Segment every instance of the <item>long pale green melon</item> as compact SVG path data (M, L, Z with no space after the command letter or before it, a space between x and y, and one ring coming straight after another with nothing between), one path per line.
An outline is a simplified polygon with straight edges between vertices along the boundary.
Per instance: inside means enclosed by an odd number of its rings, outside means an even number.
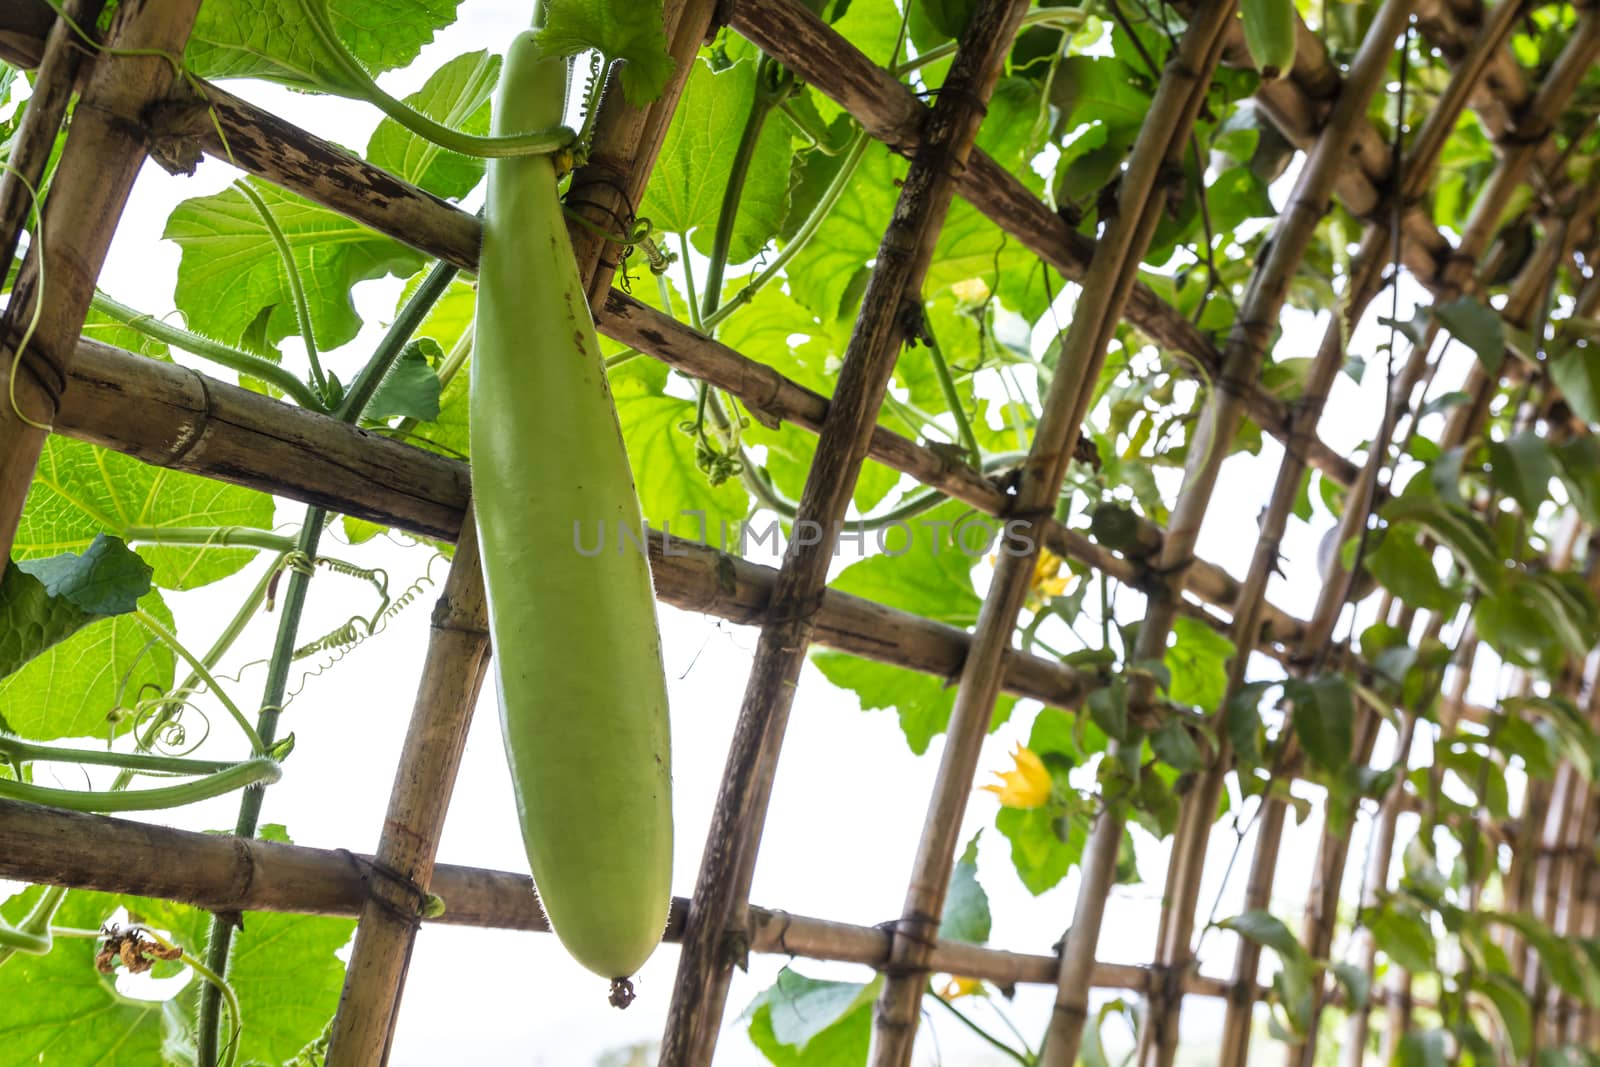
M606 978L635 974L661 939L669 907L672 846L668 707L649 564L637 541L618 537L619 524L639 534L640 510L597 339L562 215L551 156L489 160L470 394L472 478L504 739L527 853L543 908L561 942L578 962ZM495 135L558 126L563 118L567 64L542 56L531 31L522 33L509 48L492 111ZM593 549L603 527L604 551Z

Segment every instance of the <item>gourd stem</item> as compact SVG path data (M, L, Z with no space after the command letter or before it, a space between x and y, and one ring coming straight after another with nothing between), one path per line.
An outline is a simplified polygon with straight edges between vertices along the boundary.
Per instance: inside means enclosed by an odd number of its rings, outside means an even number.
M255 758L231 765L228 769L180 784L141 790L82 791L40 786L8 779L0 779L0 798L88 813L113 813L164 809L187 805L254 785L267 784L277 781L281 775L279 764L268 758Z
M310 366L313 381L325 404L330 400L328 384L321 365L303 282L291 246L264 199L245 180L239 179L233 184L251 204L268 232L283 264L296 316L297 324Z
M97 289L91 298L91 307L145 336L240 373L251 376L279 389L303 407L320 412L327 410L317 393L286 368L265 358L251 354L164 322L148 314L122 304ZM86 329L94 329L91 323Z
M18 952L33 955L46 955L54 945L50 925L67 893L66 887L46 886L34 906L15 928L0 921L0 966Z
M794 79L770 57L763 55L757 65L751 106L731 165L714 235L704 290L703 319L714 313L720 303L722 283L729 256L740 203L754 155L768 117L793 91Z
M386 93L350 53L338 36L328 17L325 0L299 0L307 21L339 71L349 82L347 90L374 105L407 130L440 147L475 158L508 158L555 153L573 144L576 138L574 131L564 126L518 134L486 137L466 134L439 123Z
M929 994L935 1002L940 1004L965 1026L992 1046L1026 1067L1034 1067L1034 1060L987 1031L946 999L930 989Z
M206 666L182 645L166 627L146 611L138 610L133 613L140 623L188 664L229 712L250 740L252 753L262 756L266 750L262 738L221 686L215 680Z
M459 272L455 266L439 260L433 267L404 306L376 348L371 358L352 383L347 394L334 413L341 421L356 422L416 331Z
M187 545L212 548L254 548L271 550L281 553L292 552L296 539L269 531L243 527L127 527L122 530L123 540L150 544Z
M68 762L81 764L120 767L131 770L186 775L202 775L219 773L236 765L237 761L202 760L142 753L129 753L98 749L81 749L61 748L30 742L10 735L0 734L0 757L12 762L31 761Z
M266 745L275 739L312 571L309 566L292 568L263 690L256 732ZM218 1064L222 994L218 988L209 984L200 994L196 1033L196 1067L214 1067ZM211 922L205 957L206 966L219 975L226 974L234 926L219 916ZM306 561L315 560L326 515L321 507L308 507L295 554ZM259 789L246 792L242 798L234 832L238 837L251 838L255 836L265 791Z
M265 598L269 587L283 566L285 557L281 554L263 573L252 591L200 661L209 670L214 669L244 630ZM154 745L156 738L183 706L184 698L201 683L201 675L192 671L182 684L170 694L172 699L164 702L137 742L139 749L147 751ZM125 788L134 775L133 770L123 770L114 782L112 789Z

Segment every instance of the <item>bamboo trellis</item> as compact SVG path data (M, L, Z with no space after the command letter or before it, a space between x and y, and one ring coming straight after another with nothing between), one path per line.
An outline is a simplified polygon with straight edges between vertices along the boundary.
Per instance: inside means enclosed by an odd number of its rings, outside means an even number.
M1219 345L1137 277L1216 67L1248 64L1233 0L1177 4L1187 17L1098 239L1085 238L973 143L1026 2L981 0L935 104L927 105L795 0L666 0L666 32L676 71L661 99L643 110L605 92L588 161L571 180L590 222L602 227L641 198L697 50L722 19L912 162L873 269L833 396L827 398L611 287L618 266L593 226L571 231L600 331L819 439L798 515L829 532L819 543L793 542L778 569L652 533L648 545L659 600L762 629L693 897L675 900L666 938L683 946L660 1062L682 1067L711 1063L738 944L750 950L867 964L885 974L870 1056L875 1067L909 1065L927 976L935 971L1056 988L1043 1064L1075 1062L1092 987L1133 990L1150 1002L1138 1062L1171 1067L1185 996L1219 997L1228 1005L1220 1063L1243 1067L1259 1001L1259 946L1241 938L1231 979L1199 975L1194 942L1207 849L1229 844L1212 827L1232 756L1222 740L1185 799L1174 838L1155 962L1136 967L1095 958L1125 822L1116 803L1100 813L1082 858L1077 902L1058 952L1028 954L939 940L938 923L982 741L1001 692L1075 709L1107 679L1011 646L1034 557L1003 553L973 633L827 588L827 569L859 470L868 457L989 515L1022 520L1042 545L1142 591L1147 605L1133 660L1159 659L1180 613L1231 637L1230 695L1244 684L1249 649L1265 652L1302 677L1325 665L1373 676L1354 649L1332 639L1350 590L1337 561L1311 617L1302 620L1265 598L1295 495L1308 467L1349 491L1340 540L1360 536L1388 491L1379 481L1415 390L1439 368L1434 325L1398 374L1362 465L1320 439L1316 427L1353 327L1398 264L1442 302L1480 289L1513 194L1534 187L1534 212L1556 235L1525 262L1499 315L1512 327L1530 326L1556 275L1600 244L1600 182L1566 184L1551 130L1600 50L1600 14L1586 6L1557 61L1534 90L1506 44L1527 6L1508 0L1486 10L1470 0L1385 0L1347 71L1302 23L1294 70L1256 92L1257 105L1306 159L1253 273L1233 332ZM97 59L38 1L0 14L0 57L40 72L0 188L0 250L9 264L28 211L22 180L38 181L73 91L82 94L45 210L50 288L17 381L19 403L61 433L139 458L457 543L375 857L204 835L0 801L0 877L176 899L218 912L261 910L360 917L328 1063L362 1066L386 1061L423 890L449 900L443 923L543 930L527 877L433 863L489 650L465 464L81 336L94 283L134 178L154 141L186 143L462 269L474 269L480 232L476 218L210 84L182 84L160 53L182 52L199 0L122 0ZM953 681L958 693L901 917L885 927L861 927L765 910L747 900L773 778L805 653L813 642ZM947 209L959 195L1081 290L1020 483L1010 492L967 463L878 426L879 409ZM1113 334L1123 321L1194 362L1210 382L1168 528L1141 520L1137 550L1112 551L1050 517ZM1600 933L1599 797L1568 762L1548 787L1533 786L1515 824L1484 828L1513 847L1512 901L1565 934ZM1335 198L1368 228L1299 400L1285 404L1256 381L1292 281L1317 225ZM1247 415L1285 447L1248 575L1241 581L1193 553L1229 445ZM1414 31L1445 55L1454 74L1402 157L1366 117L1399 39ZM1461 112L1470 105L1499 144L1498 161L1460 235L1442 233L1418 203ZM1544 1044L1600 1038L1600 1013L1551 988L1531 947L1506 941ZM0 541L9 551L45 434L0 409ZM1302 940L1317 959L1332 953L1349 837L1323 831ZM1397 782L1380 801L1361 895L1370 902L1387 886L1398 817L1431 801ZM1387 988L1349 1016L1345 1063L1361 1063L1372 1005L1385 1008L1391 1049L1419 1002L1395 967ZM1246 906L1266 906L1288 805L1267 796L1257 828ZM1477 640L1467 626L1446 678L1441 731L1504 714L1465 699ZM1502 379L1474 365L1441 443L1457 445L1481 432ZM1385 713L1399 714L1398 763L1414 756L1420 708L1361 706L1355 758L1370 761ZM39 282L41 249L32 242L0 327L7 370ZM1194 714L1163 701L1136 675L1130 711L1143 724ZM1600 684L1576 663L1560 688L1600 719ZM1289 1059L1309 1066L1323 1005L1341 1000L1333 985L1317 985L1310 1038ZM1592 535L1573 522L1553 564L1564 567ZM1531 426L1559 397L1547 380L1520 416ZM1416 614L1386 600L1378 613L1409 633ZM103 3L69 0L67 14L92 26ZM1374 943L1356 930L1354 957L1371 978ZM1592 277L1573 314L1596 315L1600 286ZM210 108L152 108L198 90ZM1290 747L1276 773L1295 776L1301 755ZM1533 379L1538 371L1510 358L1502 373ZM1419 629L1436 639L1450 620L1433 615Z

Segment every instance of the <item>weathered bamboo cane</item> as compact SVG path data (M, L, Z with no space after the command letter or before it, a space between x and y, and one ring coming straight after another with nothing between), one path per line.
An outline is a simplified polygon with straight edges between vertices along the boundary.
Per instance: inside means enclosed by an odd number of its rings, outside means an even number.
M1168 66L1119 184L1119 209L1107 222L1065 338L1020 486L1015 513L1026 522L1051 513L1109 341L1160 215L1151 195L1163 183L1165 166L1180 156L1217 59L1223 29L1234 8L1229 0L1207 5L1189 26ZM879 997L870 1058L875 1067L902 1067L910 1061L926 975L925 946L937 925L951 870L956 837L994 704L997 664L1008 649L1033 565L1033 551L1003 553L980 614L974 648L964 668L891 956L896 968Z
M34 202L70 99L90 46L78 38L73 26L93 28L104 5L104 0L71 0L49 26L35 78L35 90L29 98L6 160L8 165L0 174L0 270L9 272L21 234L32 211L43 209Z
M1209 836L1228 768L1226 741L1221 754L1184 801L1174 839L1158 939L1157 969L1171 975L1183 975L1192 965L1190 946ZM1345 338L1377 291L1392 241L1392 218L1369 229L1355 261L1343 307L1335 310L1314 360L1296 416L1298 434L1313 434L1328 392L1345 355ZM1240 651L1231 661L1224 705L1243 683L1260 604L1264 603L1266 586L1278 564L1278 551L1306 465L1294 448L1285 453L1269 503L1260 523L1262 533L1234 610L1234 626L1229 636ZM1463 61L1400 165L1400 200L1407 203L1425 188L1446 138L1491 55L1498 54L1514 23L1515 5L1504 4ZM1140 1035L1141 1063L1170 1067L1176 1054L1181 998L1164 997L1158 984Z
M1515 153L1502 159L1484 193L1475 200L1467 231L1440 291L1453 296L1463 285L1457 278L1481 255L1510 195L1531 161L1529 153ZM1347 508L1341 524L1340 541L1348 541L1366 524L1378 472L1386 462L1388 432L1425 365L1425 354L1437 329L1432 327L1401 373L1378 439L1382 447L1375 445L1351 498L1365 505ZM1267 801L1261 813L1256 846L1246 891L1246 908L1264 907L1270 893L1286 809L1281 802ZM1588 34L1576 30L1556 66L1570 72L1547 83L1529 105L1528 123L1546 123L1559 113L1573 88L1570 71L1593 56L1596 45L1591 18ZM1465 441L1477 418L1485 416L1494 383L1474 364L1466 387L1476 401L1453 410L1444 435L1447 442ZM1309 651L1324 647L1336 621L1343 598L1329 593L1342 591L1342 569L1335 560L1334 572L1314 613L1305 648ZM1251 1004L1237 1000L1230 1003L1224 1026L1222 1063L1231 1067L1242 1065L1247 1057ZM1235 976L1243 989L1252 986L1261 951L1254 943L1242 938L1236 951ZM1524 268L1517 307L1523 315L1532 310L1532 294L1543 292L1547 275L1542 263Z
M1394 41L1409 17L1409 0L1389 0L1382 6L1350 69L1345 85L1323 132L1307 160L1254 272L1225 350L1223 367L1190 441L1185 472L1159 568L1166 576L1166 595L1150 597L1132 657L1135 663L1163 656L1173 618L1170 602L1181 593L1187 577L1188 561L1218 477L1226 449L1242 418L1236 383L1254 379L1265 355L1291 282L1313 233L1327 207L1354 129L1387 68ZM1045 1063L1068 1065L1076 1054L1085 1016L1087 990L1075 973L1077 961L1093 957L1123 831L1124 813L1113 808L1102 813L1086 846L1077 907L1063 947L1063 974ZM1149 684L1130 686L1130 703L1148 700Z
M955 191L955 177L967 169L973 142L1026 5L1016 0L988 0L977 5L915 152L873 269L800 501L795 525L822 531L813 543L792 539L780 569L737 722L704 853L661 1050L662 1067L702 1067L711 1061L736 950L726 942L726 931L742 926L772 783L800 671L814 631L814 616L843 519L901 346L919 334L922 283ZM815 19L809 48L827 47L838 35Z
M173 68L159 53L181 54L200 0L132 0L120 6L104 47L150 51L96 64L69 133L43 214L45 241L32 243L0 324L0 377L14 381L14 398L0 405L0 557L8 557L48 427L53 422L95 282L131 187L147 155L142 137L108 113L113 101L141 108L170 92L176 79ZM25 351L18 353L24 337L29 334Z
M356 917L371 899L373 883L387 878L370 857L340 849L322 849L185 831L129 820L70 812L5 800L0 805L6 848L0 852L0 877L102 892L169 899L211 911L267 912ZM431 888L445 911L423 918L428 924L547 933L548 927L527 874L440 864L434 868ZM781 909L750 908L750 949L754 952L861 964L880 970L887 966L892 934L880 927L864 927L794 914ZM1026 954L961 942L940 941L933 947L933 965L942 972L981 978L1002 987L1055 982L1056 957ZM1149 983L1147 967L1096 962L1093 979L1096 986L1142 992ZM675 897L663 939L674 944L682 939L689 901ZM1225 996L1225 982L1196 976L1189 987L1196 996ZM105 864L105 855L118 854L119 864Z

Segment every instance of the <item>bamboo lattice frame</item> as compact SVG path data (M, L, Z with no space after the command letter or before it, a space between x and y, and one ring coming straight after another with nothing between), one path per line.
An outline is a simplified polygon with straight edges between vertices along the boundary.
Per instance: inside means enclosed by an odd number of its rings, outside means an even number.
M1348 329L1379 291L1392 253L1441 301L1475 291L1510 197L1525 183L1541 190L1535 209L1566 220L1522 269L1501 315L1526 328L1555 273L1600 241L1600 185L1564 186L1550 129L1600 48L1600 15L1587 6L1561 57L1535 90L1505 45L1524 7L1459 0L1386 0L1351 68L1341 72L1303 24L1293 72L1260 88L1256 103L1307 158L1252 279L1234 331L1218 345L1135 277L1215 66L1248 63L1231 0L1179 4L1189 21L1120 181L1118 206L1097 243L1079 234L972 143L1025 3L981 1L938 102L928 106L794 0L666 0L666 26L677 73L660 100L641 111L606 93L589 161L572 180L594 222L640 199L696 50L719 18L840 105L911 164L830 400L614 289L605 242L578 226L572 238L601 331L820 439L799 514L833 530L867 456L992 516L1022 518L1047 546L1147 594L1136 659L1160 656L1175 616L1186 613L1305 676L1324 664L1370 674L1354 652L1331 641L1346 590L1338 572L1307 620L1265 600L1293 497L1308 465L1350 491L1341 537L1358 535L1379 503L1383 446L1358 466L1316 436L1322 404L1344 357ZM148 105L178 93L169 65L151 56L92 62L41 4L20 4L0 18L0 57L41 72L11 159L20 174L38 179L74 87L94 107L78 109L47 210L53 283L19 383L24 407L55 412L55 431L136 457L457 543L377 854L373 859L0 802L0 877L177 899L216 911L265 910L361 917L328 1062L370 1065L385 1059L412 939L406 880L448 898L447 924L544 929L526 876L434 865L448 798L489 653L465 465L208 378L80 338L89 296L151 133L183 140L459 268L474 268L480 230L474 217L211 85L201 86L212 105L147 130ZM959 828L994 701L1002 691L1073 709L1105 680L1010 646L1033 559L1003 555L974 634L825 588L832 543L793 543L778 569L653 534L648 547L660 600L763 629L694 896L675 901L667 938L684 945L660 1062L678 1067L710 1063L737 948L867 964L887 974L874 1034L874 1067L909 1064L922 991L933 970L1058 989L1043 1063L1073 1063L1092 986L1132 990L1150 1000L1139 1062L1171 1067L1185 996L1227 1001L1222 1064L1243 1067L1258 986L1259 946L1241 938L1232 980L1199 976L1192 953L1200 878L1231 753L1221 741L1185 800L1173 843L1156 961L1140 968L1095 960L1123 826L1114 808L1101 815L1083 855L1078 904L1058 953L1028 955L937 939ZM753 908L747 896L799 667L813 642L948 679L960 686L902 917L886 928L865 928ZM961 461L877 426L878 409L945 212L958 194L1083 290L1019 488L1010 493ZM1049 517L1113 330L1124 319L1165 347L1187 354L1212 380L1168 529L1144 523L1138 552L1114 553ZM1571 933L1600 934L1600 871L1591 854L1600 800L1568 763L1512 826L1489 828L1514 847L1513 904ZM1288 405L1261 388L1256 375L1309 237L1334 197L1366 225L1346 304L1319 345L1302 400ZM1249 574L1240 582L1192 553L1228 444L1246 414L1286 446ZM1410 19L1455 72L1402 159L1364 116ZM1460 111L1471 105L1500 144L1499 161L1458 238L1441 233L1417 204ZM123 0L107 44L181 52L199 0ZM44 437L0 411L0 540L9 548ZM1318 957L1330 950L1349 840L1323 833L1301 941ZM1549 1038L1597 1039L1600 1014L1548 989L1531 953L1511 953ZM1416 798L1398 783L1382 800L1362 896L1370 901L1388 882L1396 819ZM1287 804L1267 802L1257 837L1246 906L1267 904ZM1462 443L1481 429L1500 381L1475 366L1443 443ZM1464 700L1476 638L1458 642L1443 728L1499 714ZM1395 436L1413 389L1430 371L1431 333L1399 375L1379 441ZM9 264L27 212L25 194L10 172L0 182L0 250ZM38 275L31 249L2 327L7 365ZM1391 1041L1416 1003L1403 973L1373 1003L1389 1013ZM1135 683L1132 710L1145 723L1192 713L1163 704ZM1350 1013L1345 1064L1359 1065L1369 1013ZM1371 759L1381 709L1364 707L1356 758ZM1400 706L1399 755L1410 753L1418 708ZM1578 668L1566 685L1600 717L1600 699ZM76 21L93 24L99 0L69 0ZM1600 289L1591 279L1574 313L1596 315ZM1575 524L1556 554L1569 559L1586 533ZM1412 613L1386 601L1379 615L1410 627ZM1370 977L1375 953L1368 934L1356 954ZM1230 691L1244 683L1244 654L1231 664ZM1309 1066L1314 1040L1289 1058Z

